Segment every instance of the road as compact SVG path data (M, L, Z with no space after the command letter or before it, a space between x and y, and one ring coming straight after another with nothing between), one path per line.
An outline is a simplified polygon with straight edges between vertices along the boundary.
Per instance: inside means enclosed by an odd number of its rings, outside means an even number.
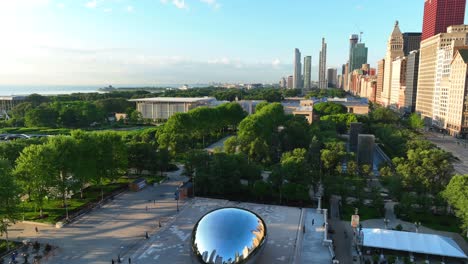
M456 172L460 174L468 174L468 150L467 141L459 139L449 136L445 136L441 134L433 132L425 132L424 134L427 140L428 140L435 144L442 149L453 154L453 155L459 159L459 161L453 163Z
M131 250L145 242L145 232L152 233L157 231L159 219L165 224L173 216L177 214L176 205L174 198L174 193L180 183L185 179L180 170L169 174L170 180L156 187L150 186L139 192L127 192L118 196L112 201L84 216L71 224L60 229L44 226L39 226L39 235L34 231L35 225L19 223L10 228L10 238L20 240L27 239L44 243L49 243L58 247L50 259L42 262L54 264L65 263L71 264L94 263L110 263L112 259L116 259L119 254L123 257Z
M330 227L333 231L333 234L331 234L332 239L335 246L335 250L336 258L342 263L349 264L353 263L351 250L352 236L353 232L350 225L340 219L339 204L339 196L332 196L330 200Z

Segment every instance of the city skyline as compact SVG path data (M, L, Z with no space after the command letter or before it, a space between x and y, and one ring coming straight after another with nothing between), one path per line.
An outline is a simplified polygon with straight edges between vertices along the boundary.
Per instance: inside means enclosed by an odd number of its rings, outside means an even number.
M332 23L323 23L319 28L312 25L325 19L327 12L315 16L304 24L304 16L311 7L334 11L338 0L321 3L310 3L306 1L291 2L281 1L275 2L257 1L253 4L244 0L233 2L218 0L166 0L138 2L127 0L19 0L3 3L0 13L0 20L4 37L0 47L4 55L0 65L0 85L102 85L228 82L259 82L270 83L277 82L281 76L290 76L293 72L291 50L297 47L306 55L317 54L320 49L320 39L325 36L328 45L327 66L339 68L348 58L348 41L350 35L364 32L363 41L369 49L368 61L373 68L384 54L386 41L395 20L399 20L402 32L421 32L424 1L405 2L398 0L402 5L391 3L375 3L371 1L362 1L358 3L339 2L338 19ZM312 80L316 81L318 76L318 58L314 56L312 63ZM382 17L374 10L385 10L393 16ZM286 10L296 10L299 14L288 17ZM288 20L273 20L279 14L286 16ZM242 10L243 19L237 19ZM372 22L363 22L363 17ZM304 35L299 32L310 32Z

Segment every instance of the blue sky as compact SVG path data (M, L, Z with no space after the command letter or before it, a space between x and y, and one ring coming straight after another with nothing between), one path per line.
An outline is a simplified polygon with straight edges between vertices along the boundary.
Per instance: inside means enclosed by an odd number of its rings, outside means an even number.
M386 41L393 28L395 20L399 20L402 32L421 32L424 0L184 0L13 0L2 1L0 11L0 31L2 35L0 43L0 85L16 84L23 85L37 84L72 85L119 85L220 82L277 82L280 77L292 74L293 49L298 47L304 55L312 55L312 64L316 66L322 37L326 38L328 45L328 67L336 67L346 62L348 54L348 39L350 34L364 32L363 39L369 49L369 62L374 68L377 60L385 56ZM318 75L314 66L314 79Z

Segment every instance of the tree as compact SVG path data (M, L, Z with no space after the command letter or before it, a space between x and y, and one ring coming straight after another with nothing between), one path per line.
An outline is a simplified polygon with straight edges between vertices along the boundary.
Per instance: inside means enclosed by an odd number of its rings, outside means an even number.
M426 192L426 191L435 196L448 184L453 174L454 169L451 161L453 158L451 154L439 149L431 149L427 150L417 149L409 149L406 158L394 158L393 162L396 168L396 172L402 177L403 186L410 189L414 188L420 192Z
M73 130L71 136L76 142L76 147L75 151L77 152L76 159L74 163L74 179L80 191L80 196L82 200L84 196L83 191L86 185L90 182L96 182L99 177L98 175L97 150L97 136L92 133L87 133L80 130Z
M18 179L22 188L28 193L29 197L39 210L40 214L40 217L43 217L43 207L45 199L49 193L49 188L53 186L54 178L54 161L55 156L49 146L44 144L42 145L31 145L25 148L17 160L14 172Z
M73 176L75 173L76 166L75 163L78 158L77 146L76 142L73 137L63 136L57 136L49 139L46 145L51 152L51 155L53 159L52 166L52 170L54 178L55 185L59 192L62 199L62 205L66 210L66 217L68 220L68 206L66 202L66 199L69 192L73 187Z
M7 246L7 251L9 248L8 227L12 224L14 224L18 218L17 210L17 206L19 202L18 196L19 190L14 180L9 162L6 160L0 159L0 224L0 235L5 234L6 238Z
M461 221L463 230L468 230L468 175L466 174L464 175L454 175L450 182L442 193L442 195L451 206L455 208L455 212L457 216Z
M94 183L101 186L101 199L103 199L103 187L106 181L113 181L119 177L127 172L127 165L128 163L126 147L121 137L117 134L113 132L106 132L102 133L96 133L96 154L97 172L98 178L93 179Z
M158 136L157 140L160 148L165 148L170 150L171 154L182 153L186 151L189 147L190 143L190 136L194 127L192 120L189 114L185 113L176 113L165 123L161 132Z
M325 144L325 148L321 150L321 159L323 167L330 172L338 166L346 154L345 147L343 142L330 142Z
M347 112L347 111L346 107L340 104L332 102L322 102L320 103L314 104L313 109L314 107L314 112L322 116L327 115L343 114Z
M370 113L370 115L371 119L375 122L378 122L390 124L395 123L399 118L397 114L392 110L388 108L383 107L379 107Z
M38 107L27 111L27 112L25 116L25 125L28 127L53 127L57 126L57 121L58 115L57 111L53 109L48 106L42 105Z
M256 199L265 200L263 199L271 194L271 188L272 188L271 184L262 180L258 180L254 182L253 189L254 195L258 198Z
M301 184L307 186L311 184L310 172L310 168L307 159L308 155L306 149L295 149L292 151L283 153L280 164L281 164L282 172L286 180L290 182Z
M424 126L424 122L421 118L417 113L412 113L409 118L408 121L409 127L415 130L418 130L423 128Z

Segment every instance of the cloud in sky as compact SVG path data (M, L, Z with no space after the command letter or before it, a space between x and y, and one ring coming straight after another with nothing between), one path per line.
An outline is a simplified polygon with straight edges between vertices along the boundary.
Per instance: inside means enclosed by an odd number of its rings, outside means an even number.
M92 0L90 1L89 1L85 3L85 7L90 8L96 8L98 3L97 4L97 0Z
M133 12L134 11L134 7L130 5L126 7L126 11L129 12Z
M218 3L217 0L199 0L203 3L205 3L211 6L215 9L219 9L221 6L222 5Z
M170 3L172 4L179 9L188 9L188 5L186 4L185 0L160 0L161 2L161 3L165 4Z

